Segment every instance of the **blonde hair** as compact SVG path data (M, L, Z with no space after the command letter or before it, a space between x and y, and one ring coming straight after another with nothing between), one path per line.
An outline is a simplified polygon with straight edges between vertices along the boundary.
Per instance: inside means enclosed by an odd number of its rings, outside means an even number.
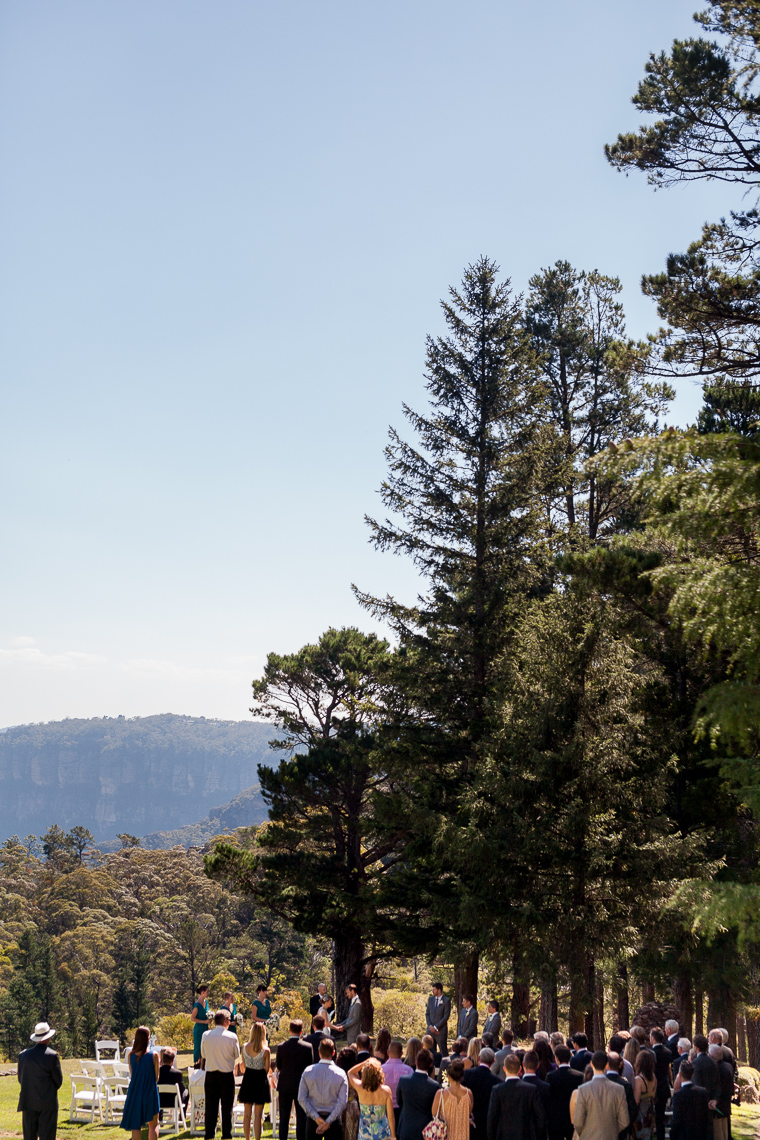
M362 1088L369 1092L376 1092L384 1083L384 1075L380 1062L373 1058L368 1060L364 1065L361 1072L361 1084Z
M412 1068L416 1067L417 1056L422 1049L422 1043L419 1037L413 1036L408 1039L404 1058L404 1062Z
M423 1048L428 1049L432 1054L435 1050L435 1043L434 1038L430 1035L425 1035L422 1039L422 1044Z
M630 1037L626 1043L624 1048L623 1055L624 1059L633 1065L635 1062L641 1046L635 1037Z
M482 1046L481 1038L475 1037L470 1040L467 1052L467 1057L476 1067L479 1062L479 1056Z
M263 1022L259 1021L252 1022L248 1044L252 1046L256 1053L260 1052L264 1045L266 1040L266 1028Z

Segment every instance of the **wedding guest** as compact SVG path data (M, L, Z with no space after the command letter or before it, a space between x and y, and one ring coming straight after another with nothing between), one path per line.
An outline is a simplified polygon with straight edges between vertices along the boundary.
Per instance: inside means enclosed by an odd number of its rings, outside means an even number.
M550 1140L572 1140L573 1127L570 1115L570 1106L572 1094L583 1082L583 1075L570 1067L571 1050L563 1045L558 1045L555 1049L557 1069L547 1075L546 1082L549 1086L548 1131Z
M543 1140L546 1134L546 1115L537 1090L519 1078L521 1063L516 1053L511 1053L504 1059L505 1079L492 1089L487 1120L487 1140Z
M608 1052L608 1058L606 1074L607 1079L623 1088L626 1098L626 1103L629 1119L629 1124L619 1135L618 1140L628 1140L630 1133L630 1129L637 1117L637 1108L633 1087L623 1075L623 1057L617 1052Z
M237 1036L229 1031L229 1010L224 1006L214 1016L214 1028L204 1034L201 1043L201 1056L205 1074L204 1085L205 1107L205 1140L214 1140L218 1117L221 1112L222 1140L232 1140L232 1113L235 1095L234 1071L240 1059L240 1049Z
M672 1068L674 1080L678 1080L681 1064L684 1060L688 1060L688 1056L692 1046L691 1042L688 1038L682 1037L678 1039L676 1056L672 1063Z
M399 1040L392 1040L388 1047L388 1060L383 1066L385 1082L391 1090L394 1108L398 1109L397 1094L397 1088L400 1078L413 1075L414 1070L402 1060L403 1045Z
M17 1111L22 1113L23 1140L55 1140L58 1118L58 1090L62 1084L62 1073L59 1055L49 1044L56 1032L47 1022L36 1023L30 1039L32 1045L19 1054L17 1073L20 1089Z
M358 1135L359 1140L395 1140L396 1127L391 1090L384 1080L384 1073L379 1061L375 1057L356 1065L348 1074L348 1081L356 1091L360 1108Z
M642 1049L638 1054L634 1068L635 1072L634 1095L637 1108L637 1117L634 1123L634 1132L637 1139L648 1140L656 1130L655 1119L655 1103L657 1092L657 1082L655 1074L655 1064L654 1057L651 1051Z
M551 1033L549 1039L552 1050L555 1050L557 1046L565 1046L566 1042L565 1035L557 1031Z
M579 1072L583 1073L587 1065L590 1063L592 1054L587 1047L587 1036L583 1033L579 1032L572 1035L571 1039L573 1050L573 1055L570 1063L572 1068Z
M538 1058L538 1063L536 1071L540 1080L545 1081L548 1074L556 1068L555 1060L553 1051L548 1041L542 1038L540 1038L534 1041L534 1046L533 1050L536 1054Z
M312 1023L312 1032L303 1038L306 1041L312 1046L313 1054L313 1063L319 1062L319 1045L325 1036L329 1036L325 1029L325 1018L321 1013L314 1016Z
M472 1092L473 1102L472 1114L474 1129L471 1133L472 1140L486 1136L488 1111L492 1089L499 1084L498 1078L490 1071L495 1059L493 1049L483 1048L480 1052L477 1066L463 1072L462 1086Z
M681 1088L674 1093L672 1100L672 1116L670 1130L671 1140L708 1140L710 1125L709 1096L706 1090L693 1084L693 1064L687 1059L682 1059L679 1069Z
M388 1061L389 1055L388 1051L391 1041L391 1035L390 1030L386 1027L381 1027L376 1037L374 1052L375 1057L380 1060L383 1064Z
M141 1026L136 1030L128 1061L130 1072L130 1078L120 1124L121 1128L132 1133L132 1140L141 1140L142 1129L147 1123L149 1140L158 1140L158 1116L160 1109L158 1087L159 1057L149 1049L150 1031L147 1026ZM231 1127L226 1136L231 1137Z
M538 1052L534 1049L526 1052L522 1058L523 1080L535 1087L545 1110L548 1116L548 1111L550 1095L550 1085L539 1076L538 1067L540 1062Z
M251 1118L253 1112L254 1134L255 1140L261 1140L262 1121L264 1106L271 1101L269 1082L269 1074L271 1061L270 1050L267 1045L265 1025L260 1020L252 1024L248 1042L243 1045L242 1054L244 1073L238 1096L238 1102L244 1104L243 1132L246 1140L250 1140Z
M622 1063L622 1077L627 1080L632 1089L635 1081L635 1075L633 1065L623 1057L626 1040L620 1033L612 1035L608 1044L608 1053L620 1054Z
M361 1063L367 1060L371 1057L371 1041L369 1035L363 1033L359 1033L356 1039L357 1051L357 1063Z
M465 1071L478 1066L480 1051L482 1047L482 1043L479 1037L474 1037L469 1040L466 1057L464 1060Z
M422 1043L420 1038L413 1036L407 1040L406 1050L404 1057L404 1062L413 1069L413 1073L416 1069L416 1065L417 1057L422 1049Z
M343 1129L343 1140L357 1140L360 1109L356 1092L349 1083L348 1089L347 1104L342 1117ZM355 1066L357 1051L354 1044L341 1049L336 1059L336 1065L347 1074Z
M177 1053L175 1048L167 1048L161 1049L160 1058L160 1064L157 1081L158 1085L167 1085L174 1084L179 1088L183 1106L186 1110L189 1100L189 1092L185 1086L183 1074L175 1065ZM174 1108L175 1098L167 1093L159 1093L160 1108Z
M289 1023L289 1038L277 1046L276 1055L276 1064L278 1072L277 1090L279 1105L279 1140L288 1140L289 1124L292 1109L295 1103L296 1119L296 1140L306 1140L306 1116L298 1098L301 1077L307 1068L314 1063L312 1046L302 1039L303 1023L300 1019L295 1019Z
M306 1068L300 1080L298 1095L298 1101L306 1117L306 1140L315 1140L323 1135L328 1140L342 1140L341 1118L347 1106L348 1082L346 1073L334 1063L335 1046L331 1038L325 1038L319 1045L319 1062Z
M576 1131L581 1140L586 1135L589 1140L601 1140L608 1137L612 1140L629 1127L629 1115L624 1091L621 1087L606 1079L607 1053L601 1049L592 1054L591 1066L593 1071L591 1080L582 1084L575 1093L576 1101L574 1110L571 1114Z
M422 1140L422 1131L432 1118L432 1105L438 1090L438 1083L430 1078L429 1071L433 1058L427 1050L419 1050L416 1057L417 1063L416 1068L412 1075L399 1080L397 1088L397 1097L399 1112L398 1140Z
M716 1098L715 1115L713 1122L713 1130L714 1140L728 1140L731 1134L731 1107L734 1090L734 1075L733 1066L725 1057L723 1044L710 1044L708 1054L717 1063L719 1078L718 1094Z
M450 1066L451 1062L457 1057L463 1060L467 1050L468 1042L463 1038L457 1038L452 1042L450 1055L441 1061L439 1073L441 1076Z
M492 1071L497 1078L502 1081L505 1079L504 1074L504 1063L506 1058L513 1050L514 1035L510 1028L504 1028L501 1037L502 1043L502 1047L496 1052L494 1064L492 1067Z
M478 1126L481 1119L484 1128L487 1115L487 1099L485 1109L486 1117L482 1116L477 1108L472 1088L464 1086L463 1078L466 1074L461 1058L455 1058L448 1068L448 1088L439 1090L436 1094L432 1107L432 1117L442 1117L447 1127L447 1140L468 1140L473 1131L470 1121L474 1117L474 1132L478 1135ZM495 1085L499 1083L488 1070L488 1075Z

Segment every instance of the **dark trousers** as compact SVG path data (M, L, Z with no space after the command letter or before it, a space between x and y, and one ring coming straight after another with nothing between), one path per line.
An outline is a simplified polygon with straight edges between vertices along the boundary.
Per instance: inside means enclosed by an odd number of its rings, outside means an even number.
M204 1084L205 1108L205 1140L212 1140L215 1135L220 1106L221 1112L222 1136L223 1140L231 1140L232 1134L232 1114L235 1092L234 1074L230 1072L210 1071L206 1070Z
M666 1108L669 1098L669 1093L663 1094L658 1092L655 1098L655 1123L657 1140L665 1140L665 1116Z
M312 1118L307 1116L306 1121L306 1140L343 1140L343 1130L340 1117L333 1122L327 1130L319 1137L316 1130L317 1124ZM323 1119L326 1119L328 1114L324 1114Z
M55 1140L58 1115L58 1107L41 1111L22 1110L22 1124L24 1140Z
M297 1095L279 1091L278 1103L279 1121L279 1140L288 1140L289 1125L292 1107L295 1102L296 1118L296 1140L306 1140L306 1127L307 1117L297 1100Z

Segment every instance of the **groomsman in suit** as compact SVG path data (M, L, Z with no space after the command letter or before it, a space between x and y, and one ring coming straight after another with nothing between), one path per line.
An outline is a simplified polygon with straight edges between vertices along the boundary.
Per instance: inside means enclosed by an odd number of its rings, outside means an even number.
M481 1037L484 1033L492 1033L494 1041L498 1041L500 1037L502 1024L499 1003L497 999L490 999L487 1005L487 1014Z
M672 1116L670 1130L671 1140L707 1140L710 1125L709 1102L709 1095L706 1090L693 1084L693 1064L686 1059L680 1064L681 1084L679 1091L675 1092L672 1099Z
M357 988L354 984L349 984L346 988L345 992L350 1004L347 1015L342 1024L333 1026L334 1031L345 1034L349 1045L355 1044L361 1028L362 1008L358 997Z
M478 1015L475 1005L475 995L465 994L462 1000L462 1009L459 1015L457 1027L457 1036L467 1038L468 1041L475 1037L477 1032Z
M432 984L432 992L427 1001L426 1013L427 1033L431 1035L436 1043L437 1049L442 1057L447 1055L448 1049L447 1035L449 1018L451 1013L451 1001L443 992L443 984L438 980Z

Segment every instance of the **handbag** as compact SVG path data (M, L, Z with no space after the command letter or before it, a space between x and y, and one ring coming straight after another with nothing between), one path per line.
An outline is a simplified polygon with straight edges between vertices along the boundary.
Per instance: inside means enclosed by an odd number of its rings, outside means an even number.
M444 1093L442 1091L436 1116L422 1129L422 1137L426 1140L447 1140L448 1136L448 1126L446 1121L441 1116L441 1110L443 1106L443 1099Z

